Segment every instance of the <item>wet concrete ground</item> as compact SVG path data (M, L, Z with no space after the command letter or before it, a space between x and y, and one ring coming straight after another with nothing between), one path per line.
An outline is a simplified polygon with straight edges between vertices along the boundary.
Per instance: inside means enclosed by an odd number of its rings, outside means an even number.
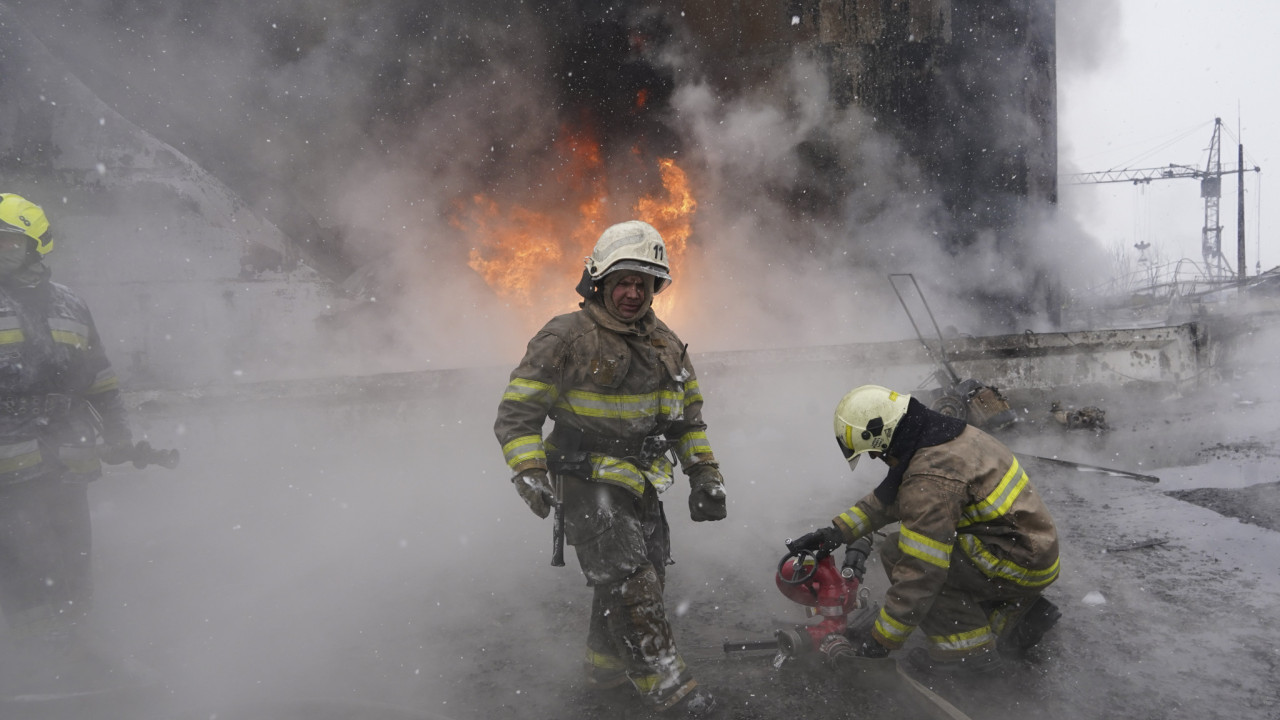
M135 421L156 447L182 447L184 464L176 471L114 469L93 489L98 589L95 625L112 650L154 668L160 684L146 692L22 707L15 717L252 719L335 718L641 718L649 714L624 693L599 697L584 686L577 674L590 596L569 552L569 568L550 568L550 525L532 516L511 490L489 427L506 372L494 369L422 396L382 396L363 403L287 399L217 409L141 408ZM1107 409L1108 432L1069 430L1044 422L1047 404L1027 406L1026 423L1006 439L1017 451L1157 476L1157 483L1026 460L1060 527L1063 576L1048 592L1064 616L1026 665L970 683L916 678L970 718L1280 718L1280 601L1280 535L1278 531L1280 396L1267 375L1243 374L1183 394L1161 389L1068 398ZM677 562L669 569L667 602L681 649L729 718L929 717L936 709L887 662L841 678L822 668L771 668L767 656L725 657L723 640L761 639L806 617L772 585L784 540L828 521L878 482L879 474L864 467L851 477L829 439L829 409L852 381L847 368L827 371L704 378L710 434L730 486L730 518L722 523L690 523L681 482L667 498ZM884 590L883 572L873 560L866 579L875 600Z

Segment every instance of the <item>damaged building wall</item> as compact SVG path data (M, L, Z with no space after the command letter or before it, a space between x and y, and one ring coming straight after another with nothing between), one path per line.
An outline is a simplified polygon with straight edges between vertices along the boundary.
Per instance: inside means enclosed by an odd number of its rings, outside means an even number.
M998 233L1005 249L1014 250L1023 240L1018 234L1026 224L1026 206L1057 201L1057 177L1055 1L1051 0L774 0L752 4L733 0L700 3L668 1L661 3L683 13L698 40L732 84L739 87L762 81L799 47L823 58L831 72L833 96L839 103L860 105L891 130L912 158L921 163L944 194L956 229L951 241L959 248L972 243L982 232Z

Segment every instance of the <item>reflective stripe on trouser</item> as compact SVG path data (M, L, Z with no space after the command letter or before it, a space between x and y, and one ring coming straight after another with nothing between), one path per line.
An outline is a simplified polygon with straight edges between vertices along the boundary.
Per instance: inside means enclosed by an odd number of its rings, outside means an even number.
M589 670L608 664L608 658L619 658L633 687L660 709L676 703L696 685L676 648L663 603L663 577L668 550L667 526L655 493L650 489L642 499L617 486L564 476L566 541L573 546L583 573L594 592L588 636Z
M1012 582L986 577L958 547L952 552L946 581L919 626L928 639L930 656L936 660L952 660L968 656L985 654L995 649L997 634L990 623L1003 620L987 609L1009 603L1020 604L1039 595L1039 590L1024 587ZM903 558L896 532L880 545L882 563L888 572Z

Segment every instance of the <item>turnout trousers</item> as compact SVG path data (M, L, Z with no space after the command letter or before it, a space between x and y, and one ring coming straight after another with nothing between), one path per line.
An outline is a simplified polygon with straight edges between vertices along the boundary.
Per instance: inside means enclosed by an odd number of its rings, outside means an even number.
M953 661L987 654L997 649L997 642L1014 629L1022 617L1041 596L1043 588L1029 588L1001 578L992 578L983 574L957 544L950 556L950 564L946 580L920 626L927 638L930 658L939 661ZM904 557L899 547L899 533L893 532L880 545L880 555L884 568L892 581L894 565Z
M659 710L679 702L696 684L678 651L664 608L663 586L670 553L669 530L656 492L650 485L642 498L620 487L562 474L567 543L573 546L587 583L594 591L587 641L586 669L589 683L605 688L628 682Z

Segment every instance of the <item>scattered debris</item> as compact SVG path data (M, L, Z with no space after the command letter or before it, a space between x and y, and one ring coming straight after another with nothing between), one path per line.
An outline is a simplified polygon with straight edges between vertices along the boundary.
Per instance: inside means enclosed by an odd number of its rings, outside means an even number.
M1103 474L1133 479L1145 482L1158 483L1159 477L1105 467L1092 465L1048 457L1022 453L1015 450L1015 455L1025 460L1038 460L1047 463L1076 469L1077 471Z
M1089 406L1072 410L1064 409L1059 401L1054 401L1051 406L1051 415L1058 423L1069 429L1092 429L1100 432L1108 430L1105 411L1095 406Z
M1125 545L1106 548L1103 552L1106 553L1120 552L1147 548L1161 546L1167 543L1169 539L1158 539L1154 538Z
M953 368L947 356L943 336L928 304L913 275L909 273L889 274L890 282L917 336L929 355L940 367L934 374L941 387L927 404L932 409L945 415L963 420L974 426L991 430L1005 429L1017 422L1018 418L999 389L971 378L963 379ZM896 283L894 278L908 278L934 328L938 341L937 353L926 341Z

